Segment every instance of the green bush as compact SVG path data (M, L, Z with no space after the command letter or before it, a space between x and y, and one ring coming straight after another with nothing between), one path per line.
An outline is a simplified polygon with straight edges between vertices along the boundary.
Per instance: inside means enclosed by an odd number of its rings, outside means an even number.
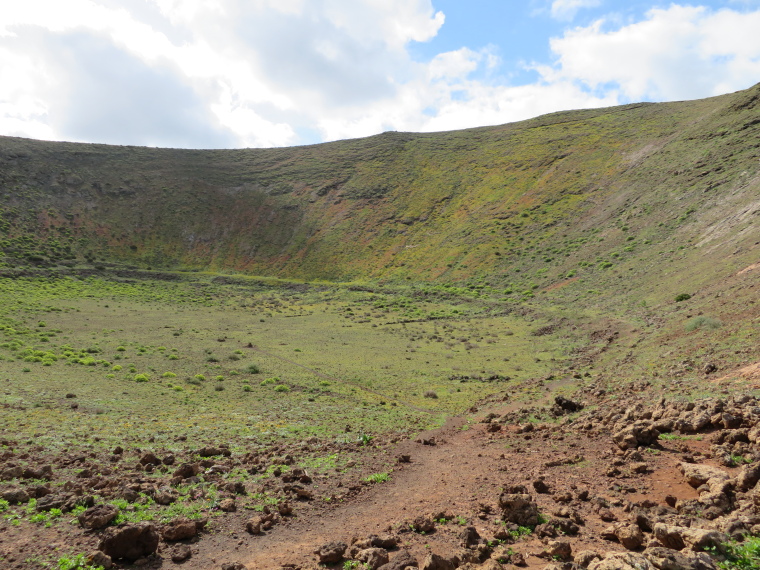
M168 372L163 373L162 376L164 378L175 378L176 376L176 374L172 372L166 371Z
M680 302L688 300L691 298L691 295L686 293L680 293L682 294L678 294L675 298L675 302Z
M285 393L290 392L290 388L286 385L283 384L276 386L274 390L277 392L280 392Z
M147 382L149 381L149 377L145 374L136 374L134 378L135 383L136 382Z
M731 570L735 569L742 570L747 570L760 568L760 537L752 537L746 539L741 543L732 543L726 544L726 561L719 564L720 568Z
M698 316L689 320L685 325L685 329L690 332L699 329L714 330L719 328L723 325L720 320L704 316Z
M363 480L371 483L380 483L388 481L390 477L388 473L382 472L384 473L375 473L370 475Z
M251 374L258 374L260 373L260 369L256 364L252 364L247 367L247 372Z

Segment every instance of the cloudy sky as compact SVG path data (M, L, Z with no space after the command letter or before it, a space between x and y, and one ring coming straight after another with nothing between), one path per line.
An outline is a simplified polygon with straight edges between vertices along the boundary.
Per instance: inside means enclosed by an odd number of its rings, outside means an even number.
M760 81L760 0L704 0L665 2L648 0L10 0L0 2L0 134L43 139L192 148L262 147L307 144L370 135L385 131L435 131L505 123L559 110L613 105L636 101L666 101L701 98L744 89Z

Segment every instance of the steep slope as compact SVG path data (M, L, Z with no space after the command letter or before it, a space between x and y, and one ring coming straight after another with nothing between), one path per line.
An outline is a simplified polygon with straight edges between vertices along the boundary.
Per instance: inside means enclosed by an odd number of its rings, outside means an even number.
M519 296L587 275L601 289L623 276L648 276L653 294L670 268L699 268L699 279L708 283L727 262L732 270L753 259L737 254L753 245L760 192L760 85L746 91L705 100L559 113L515 124L436 134L387 133L369 138L304 147L261 150L195 151L44 142L0 137L0 188L3 212L4 249L10 263L86 258L174 268L207 268L307 279L413 279L498 287Z

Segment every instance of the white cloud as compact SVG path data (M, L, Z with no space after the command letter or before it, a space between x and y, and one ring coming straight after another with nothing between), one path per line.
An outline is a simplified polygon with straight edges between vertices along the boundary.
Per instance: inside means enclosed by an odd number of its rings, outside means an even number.
M667 100L705 96L748 87L748 77L760 78L760 11L719 10L677 5L651 11L640 21L621 25L605 20L570 30L550 42L556 60L531 65L538 78L530 85L514 86L499 78L501 61L495 48L462 48L438 54L425 62L411 57L408 45L435 37L446 19L425 0L114 0L27 0L0 6L0 133L39 138L172 146L278 146L369 135L386 130L431 131L504 123L563 109L605 106L636 99ZM577 10L600 4L600 0L554 0L551 14L556 18L572 18Z
M594 90L603 89L612 83L626 100L672 100L705 97L749 87L748 77L760 78L760 11L745 13L729 10L712 12L703 7L673 5L666 9L654 9L648 12L644 20L609 31L605 30L606 21L600 20L587 27L575 29L552 41L550 46L559 58L554 68L542 67L541 71L548 81L567 80L579 82Z
M554 0L551 5L550 10L551 16L556 19L568 21L573 19L579 10L586 8L590 8L600 6L603 0Z

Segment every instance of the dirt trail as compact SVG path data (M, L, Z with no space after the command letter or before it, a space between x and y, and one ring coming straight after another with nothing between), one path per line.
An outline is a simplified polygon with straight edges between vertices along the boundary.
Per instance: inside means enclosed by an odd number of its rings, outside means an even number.
M278 568L287 563L297 561L305 553L309 553L328 541L355 535L381 534L392 523L437 511L468 512L473 509L473 489L486 487L497 494L499 482L483 475L484 464L492 462L495 451L486 451L478 440L483 436L480 430L461 431L465 420L457 419L438 431L425 433L424 437L436 437L437 445L423 445L409 441L398 446L398 453L411 455L411 464L393 472L390 481L375 486L358 499L322 515L317 522L309 519L291 524L290 528L280 530L257 540L254 554L242 561L254 568ZM431 546L438 545L437 552L443 551L437 537L430 535ZM283 545L288 545L288 550L283 552Z

